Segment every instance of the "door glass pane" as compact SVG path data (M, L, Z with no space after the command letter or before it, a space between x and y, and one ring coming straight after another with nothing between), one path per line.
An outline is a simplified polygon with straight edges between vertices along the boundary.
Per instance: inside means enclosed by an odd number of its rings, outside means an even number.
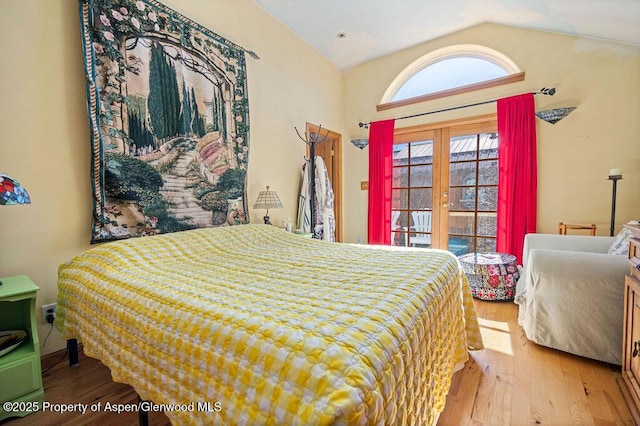
M451 234L474 235L474 224L475 220L473 212L451 212L449 215L448 225L449 233Z
M490 187L478 187L478 211L497 211L497 187L494 186Z
M450 163L450 186L467 185L474 185L476 182L476 162L465 162L461 163Z
M392 185L394 188L401 187L408 187L408 177L409 171L408 167L393 167L393 180Z
M473 134L474 135L468 135L453 137L450 141L450 163L461 161L474 160L477 158L477 135Z
M494 238L478 238L477 241L477 247L476 251L481 252L495 252L496 250L496 239Z
M401 211L403 212L399 212L399 217L396 223L397 228L404 229L409 226L408 213L407 211Z
M452 236L450 235L448 239L448 250L452 252L457 256L472 252L474 251L473 246L473 237L457 236Z
M459 187L455 188L450 188L449 195L449 203L451 203L449 206L450 211L455 210L473 211L475 207L476 189L475 187Z
M484 133L479 135L480 137L480 159L498 159L498 138L497 133Z
M398 210L403 209L408 209L408 189L392 189L392 209Z
M432 239L431 233L432 231L432 211L411 211L411 225L408 237L408 244L415 247L431 247Z
M432 196L433 192L431 188L419 188L415 189L412 189L410 195L410 210L423 210L432 209Z
M399 166L408 164L408 156L409 144L394 144L393 149L393 166Z
M477 222L478 230L477 235L482 236L497 236L497 213L478 213Z
M412 187L419 187L432 186L432 173L433 165L422 165L420 166L415 166L411 168L410 185Z
M432 139L427 141L413 142L410 147L410 165L425 164L433 164L433 143Z
M478 183L481 185L498 185L498 160L488 160L486 161L480 161L479 164Z
M406 246L407 244L407 232L405 231L396 231L391 233L391 245L394 246Z
M415 247L428 248L432 247L432 239L430 234L427 234L411 232L408 236L408 246Z

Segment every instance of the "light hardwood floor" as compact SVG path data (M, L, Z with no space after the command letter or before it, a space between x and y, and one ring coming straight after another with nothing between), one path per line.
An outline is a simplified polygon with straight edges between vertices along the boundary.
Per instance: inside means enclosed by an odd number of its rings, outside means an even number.
M486 349L471 353L471 358L454 377L447 403L438 424L446 426L453 425L633 425L632 419L618 384L621 377L620 367L589 360L539 346L527 340L517 322L517 306L509 302L492 302L475 301ZM138 399L131 387L113 382L108 369L100 363L80 354L80 368L68 368L66 359L44 375L45 399L50 402L91 404L98 401L116 403L133 403ZM50 412L39 412L21 419L11 419L1 424L9 426L28 425L135 425L139 421L136 413L113 414L104 412L83 414L69 413L62 415ZM150 413L150 425L168 425L170 421L161 413ZM53 357L47 357L48 364Z
M68 367L68 357L43 374L43 381L45 392L45 400L53 404L92 404L100 402L103 408L106 402L113 404L133 404L137 402L138 396L130 386L115 382L111 379L110 370L97 360L89 358L80 350L79 355L80 366L72 368ZM95 413L88 411L84 414L70 412L63 414L51 410L37 412L22 418L8 419L0 423L3 426L16 426L20 425L33 426L86 426L90 425L111 426L126 426L139 424L137 412L126 412L119 414L101 410ZM168 418L162 413L149 413L149 426L161 426L170 425ZM57 354L43 359L43 371L62 358Z
M445 409L440 417L439 425L630 425L634 425L618 383L621 379L620 367L576 356L541 346L527 340L521 328L517 323L517 305L510 302L475 301L485 347L482 351L471 352L471 357L462 370L455 374Z

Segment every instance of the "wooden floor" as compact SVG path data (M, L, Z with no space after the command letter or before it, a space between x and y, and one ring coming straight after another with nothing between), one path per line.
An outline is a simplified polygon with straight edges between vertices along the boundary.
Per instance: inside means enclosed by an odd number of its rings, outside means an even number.
M471 358L454 377L445 408L438 421L440 425L633 425L632 417L626 405L618 383L621 379L620 367L579 357L541 346L527 340L521 328L517 323L517 305L510 302L475 301L485 347L482 351L471 352Z
M582 358L539 346L527 340L517 323L517 306L509 302L491 302L475 301L486 349L472 353L464 368L455 375L445 409L440 417L439 425L624 425L633 424L618 384L621 376L619 367ZM134 403L138 399L131 387L112 382L108 369L98 362L80 354L80 368L68 368L66 359L43 375L46 401L53 403L107 403ZM68 413L63 415L53 412L38 412L24 418L7 420L1 425L135 425L138 421L137 413L114 414L102 411L88 414ZM150 425L168 425L170 421L161 413L150 413Z
M138 396L130 386L113 382L108 368L98 361L87 357L80 350L79 355L80 366L76 367L68 367L68 357L42 375L45 392L45 401L55 404L95 404L101 401L101 408L108 402L112 404L135 404L138 400ZM118 426L139 425L138 412L115 413L102 410L94 413L88 411L84 414L70 412L63 414L53 411L42 411L31 414L23 418L13 418L0 422L1 426L16 426L20 425L37 426L63 425L74 426L96 425L105 426ZM171 424L164 413L149 413L149 426L162 426ZM49 356L43 362L43 371L62 358Z

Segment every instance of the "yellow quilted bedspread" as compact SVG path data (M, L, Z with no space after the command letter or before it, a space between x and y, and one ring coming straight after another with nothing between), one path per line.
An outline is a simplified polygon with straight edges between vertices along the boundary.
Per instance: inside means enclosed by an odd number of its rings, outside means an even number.
M81 339L86 354L99 359L111 369L114 380L131 384L142 398L158 404L182 404L162 407L174 424L302 424L432 424L444 406L455 365L468 359L467 349L483 348L470 290L456 258L447 251L339 244L303 238L266 225L244 225L203 229L107 243L91 249L60 266L56 325L65 336Z

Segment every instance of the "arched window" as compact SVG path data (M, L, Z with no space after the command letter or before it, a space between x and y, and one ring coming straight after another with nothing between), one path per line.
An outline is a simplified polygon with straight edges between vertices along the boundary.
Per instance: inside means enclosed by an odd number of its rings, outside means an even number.
M396 101L433 93L507 76L508 72L496 64L483 58L466 56L447 58L434 62L424 67L413 75L399 88L392 101Z
M427 100L512 82L524 80L524 75L514 62L500 52L478 45L456 45L436 50L416 60L401 72L392 83L384 94L379 110L395 106Z

